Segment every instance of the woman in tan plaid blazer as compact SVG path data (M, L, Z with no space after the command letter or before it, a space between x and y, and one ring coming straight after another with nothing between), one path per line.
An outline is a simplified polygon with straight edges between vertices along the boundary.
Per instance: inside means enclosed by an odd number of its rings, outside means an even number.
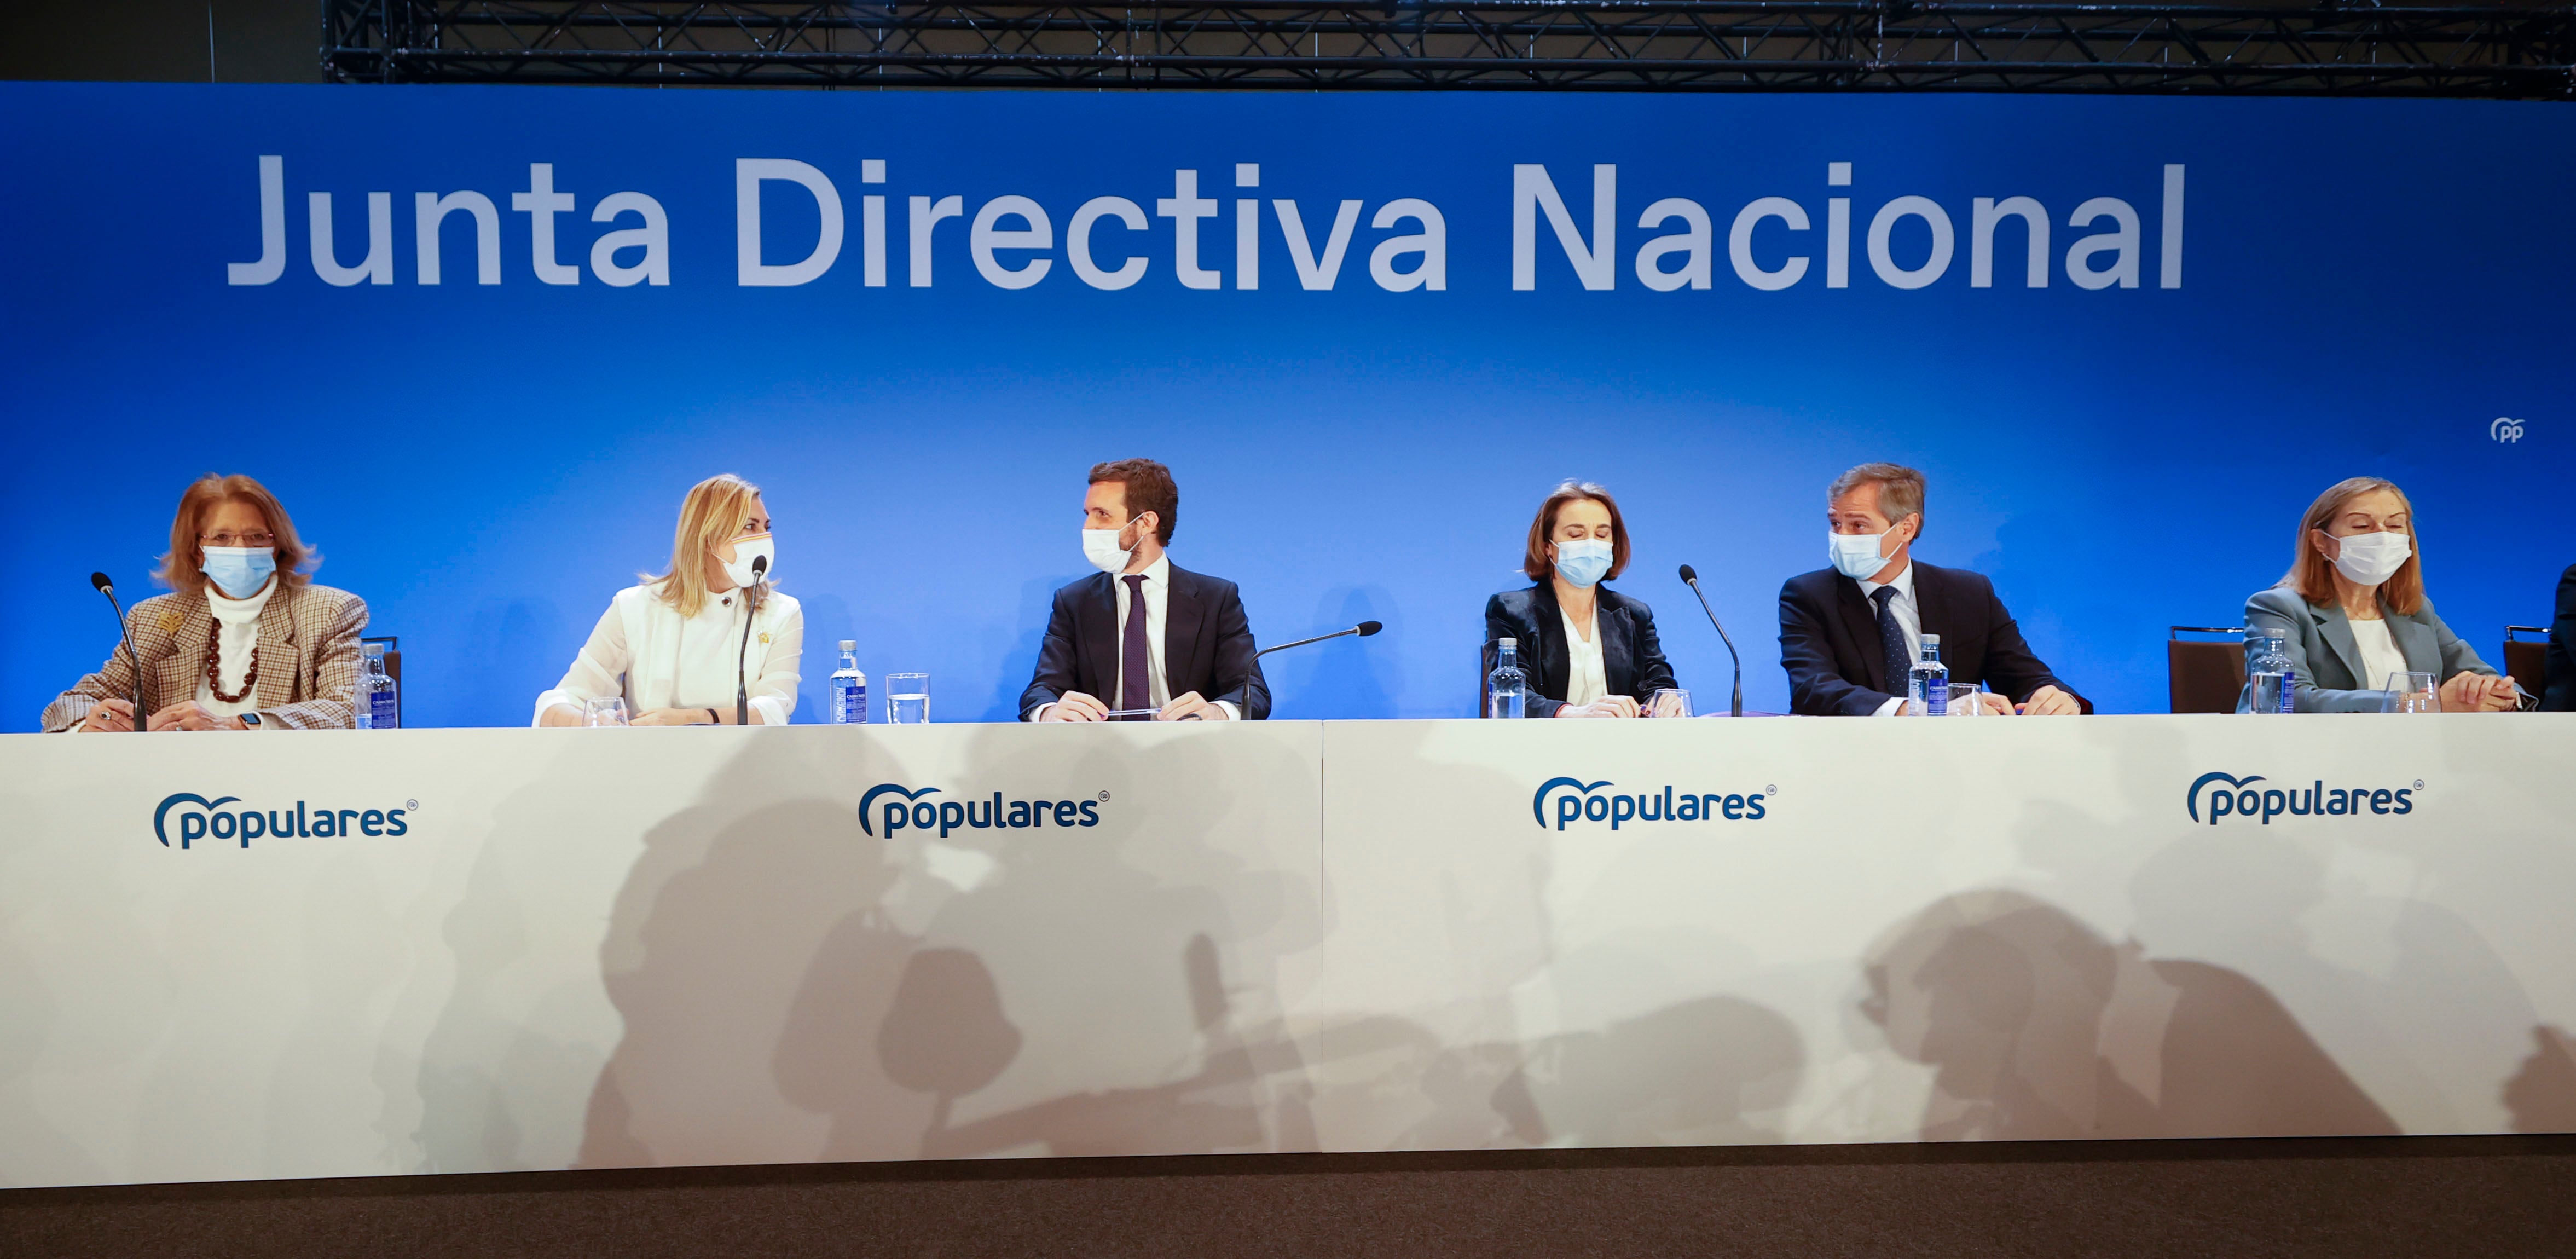
M144 711L148 730L351 728L360 639L368 619L364 603L351 593L310 583L308 574L319 558L301 543L282 504L249 476L209 476L194 482L182 497L173 523L171 547L156 577L175 589L130 608L125 627L140 662ZM48 705L42 720L46 731L133 731L137 662L121 640L105 664ZM258 588L231 599L208 577L208 547L226 559L267 553L274 570Z

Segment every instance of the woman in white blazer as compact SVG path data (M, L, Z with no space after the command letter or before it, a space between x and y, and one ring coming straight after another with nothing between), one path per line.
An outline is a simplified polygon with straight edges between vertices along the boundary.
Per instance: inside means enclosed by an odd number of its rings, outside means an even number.
M618 593L561 681L536 699L534 725L582 726L588 700L623 695L632 725L734 724L738 683L748 688L747 718L753 724L787 724L794 708L799 688L803 620L797 600L775 591L769 576L774 558L771 523L758 487L727 473L693 486L682 506L669 571Z

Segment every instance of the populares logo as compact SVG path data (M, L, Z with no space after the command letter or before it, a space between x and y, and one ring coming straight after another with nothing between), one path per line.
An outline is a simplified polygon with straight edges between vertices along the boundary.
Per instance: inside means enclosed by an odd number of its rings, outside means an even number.
M2258 818L2266 826L2278 816L2405 815L2414 811L2413 794L2425 788L2421 779L2404 788L2328 787L2319 779L2306 788L2256 787L2269 781L2263 775L2234 776L2216 771L2198 776L2186 790L2187 814L2194 823L2202 821L2205 806L2207 824L2215 826L2224 817Z
M989 798L928 800L923 797L944 794L939 787L909 789L897 783L882 783L870 788L863 796L857 810L864 833L889 837L901 829L936 830L942 839L958 828L985 829L997 828L1090 827L1099 825L1098 806L1110 799L1108 791L1097 792L1096 799L1007 801L999 790Z
M418 810L418 801L409 799L399 808L308 808L306 801L297 800L291 809L231 808L242 798L233 796L208 797L184 792L166 796L154 811L153 828L157 839L165 848L171 845L171 825L175 820L179 847L187 850L196 839L235 840L245 849L254 838L325 838L363 836L399 837L408 833L407 815Z
M1614 831L1629 822L1759 821L1767 816L1766 798L1778 794L1777 786L1765 786L1760 793L1677 793L1672 785L1638 795L1603 791L1615 785L1610 779L1587 783L1578 778L1559 776L1542 783L1531 801L1534 819L1543 829L1547 828L1552 797L1555 829L1562 831L1575 821L1608 822Z
M2525 434L2525 420L2507 417L2499 417L2491 421L2489 428L2491 439L2502 444L2517 443Z

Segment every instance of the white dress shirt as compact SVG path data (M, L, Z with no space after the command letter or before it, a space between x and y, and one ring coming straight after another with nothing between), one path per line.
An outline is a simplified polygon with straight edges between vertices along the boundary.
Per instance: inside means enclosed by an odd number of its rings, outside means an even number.
M588 699L623 695L631 717L663 708L733 710L740 667L747 682L752 720L762 724L787 724L796 703L800 679L803 615L796 599L773 590L767 593L753 617L748 651L744 649L743 591L711 595L696 617L685 619L647 583L619 591L558 686L539 695L535 705L536 719L560 703L583 709Z
M245 681L258 641L258 622L269 599L281 583L273 574L259 592L248 598L237 600L222 596L209 581L205 594L212 614L219 628L218 639L219 670L223 692L243 694L240 700L228 703L217 699L215 687L201 676L195 698L208 712L220 718L258 711L256 694L245 693ZM269 668L293 670L292 659L268 662Z
M1587 637L1585 630L1597 627L1597 603L1590 626L1579 626L1560 605L1560 616L1568 639L1569 673L1565 703L1578 708L1607 697L1607 689L1603 650L1596 633Z
M1871 606L1871 624L1875 627L1876 607L1875 592L1884 587L1892 587L1897 593L1889 602L1889 608L1904 637L1908 661L1919 660L1921 655L1921 633L1919 612L1912 587L1913 568L1910 559L1891 581L1884 583L1866 580L1858 581L1865 602ZM1871 715L1877 716L1899 715L1906 702L1907 678L1891 678L1888 683L1895 693Z
M2348 619L2360 656L2364 676L2359 679L2359 690L2386 690L2389 674L2409 671L2410 667L2395 642L2385 618Z
M1141 576L1147 644L1148 706L1160 710L1173 698L1167 680L1166 632L1172 568L1166 553L1136 575L1123 573L1111 575L1116 597L1112 655L1119 663L1108 695L1096 697L1111 711L1118 710L1125 687L1123 647L1131 600L1128 576ZM1231 701L1215 700L1210 702L1224 710L1228 719L1240 719L1240 708ZM1054 704L1049 702L1029 712L1028 721L1041 721Z

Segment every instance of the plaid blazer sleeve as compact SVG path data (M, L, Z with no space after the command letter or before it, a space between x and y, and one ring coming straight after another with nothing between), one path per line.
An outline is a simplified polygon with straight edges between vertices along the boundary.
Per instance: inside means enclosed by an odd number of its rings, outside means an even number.
M294 701L278 707L263 707L263 728L304 729L346 729L354 727L354 690L359 668L360 639L370 619L363 600L343 590L309 585L296 592L297 605L292 613L299 641L309 644L304 659L304 674L296 680Z
M134 658L128 654L122 637L104 664L61 694L44 711L40 728L50 733L74 730L103 699L130 698L134 695L136 671ZM145 661L158 662L177 648L170 626L176 619L165 614L173 608L173 596L163 595L141 601L128 610L124 629ZM147 716L169 700L151 693L156 685L152 671L146 670L144 704Z

